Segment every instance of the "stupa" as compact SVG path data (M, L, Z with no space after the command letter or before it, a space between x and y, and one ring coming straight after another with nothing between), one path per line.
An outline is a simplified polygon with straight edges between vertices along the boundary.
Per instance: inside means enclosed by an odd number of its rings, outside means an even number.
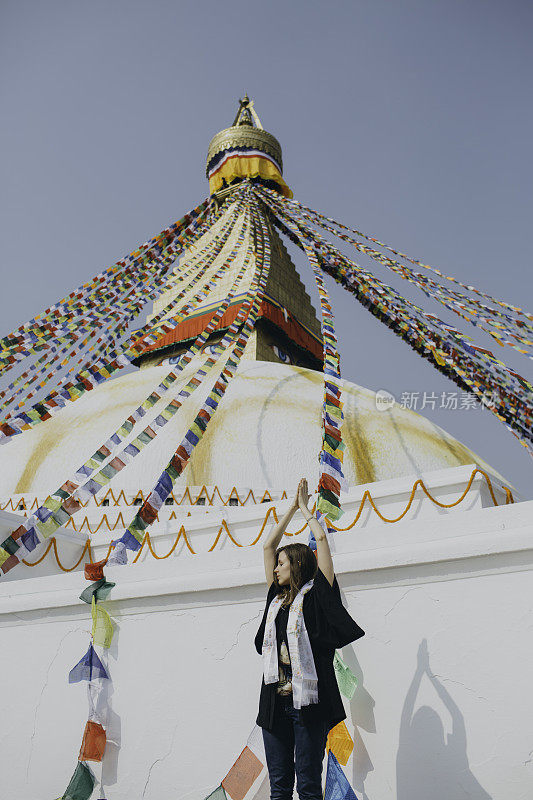
M245 240L229 268L200 302L189 308L197 288L194 284L183 291L183 276L195 270L231 223L232 233L212 260L202 280L209 281L223 266L244 227L245 209L238 210L231 191L246 177L289 191L281 176L282 154L280 143L262 127L246 96L232 126L215 135L208 149L207 172L214 202L222 206L222 214L179 260L168 288L156 299L150 319L175 320L172 329L155 340L133 360L139 370L106 382L49 420L10 443L10 458L0 465L0 482L4 502L12 495L30 507L35 497L44 497L71 474L143 400L187 350L228 295L246 256ZM234 487L261 493L294 489L304 468L312 484L317 484L322 412L322 340L318 316L283 242L272 225L270 232L271 266L258 315L237 372L214 419L176 485L180 487L217 487L226 499ZM373 391L342 381L345 420L342 433L347 446L344 468L351 486L474 463L503 481L503 477L470 449L423 416L397 405L383 411ZM117 497L121 489L129 499L149 493L192 412L185 405L168 425L164 438L113 479L112 488ZM251 257L234 298L203 346L203 352L216 352L216 346L243 306L257 264ZM183 386L198 367L200 355L181 373Z
M6 796L57 798L76 758L85 699L64 677L78 659L92 612L92 639L104 669L112 674L114 693L107 691L104 717L94 695L70 797L202 800L262 800L267 797L264 757L254 722L260 666L250 645L264 599L260 539L304 475L317 490L317 512L330 533L336 569L348 608L370 633L358 649L344 648L344 665L358 686L349 702L348 730L340 733L348 776L358 796L425 797L445 762L452 797L456 786L503 788L507 771L526 756L522 724L509 706L520 701L528 679L525 666L505 693L493 695L492 670L505 670L506 652L494 652L491 630L505 625L531 581L531 547L526 534L532 503L519 503L508 481L476 453L421 415L393 403L383 407L375 393L340 378L331 308L320 272L331 275L421 355L492 409L523 443L529 438L530 384L486 350L405 299L321 238L318 228L334 233L359 250L385 265L457 313L524 353L528 348L524 312L461 284L470 299L417 271L430 268L298 204L284 178L281 144L262 125L251 100L244 96L232 125L213 136L207 155L208 200L176 224L2 341L4 369L26 358L40 358L5 390L4 458L0 464L1 601L3 633L4 719L15 718L4 750L10 769L3 774ZM423 676L434 693L452 716L456 751L432 738L437 719L415 715L414 700ZM282 238L288 237L306 252L317 279L321 314L315 309ZM98 595L92 609L77 599L88 578L115 582L107 606ZM494 712L507 739L505 746L490 737ZM306 542L305 526L299 519L288 534ZM135 329L135 316L151 302L147 323ZM77 342L81 352L75 376L67 372ZM488 706L475 723L476 696L484 696ZM517 798L527 779L527 768L516 771ZM467 760L464 716L469 723L471 769ZM423 777L414 767L426 758ZM514 643L512 624L505 636Z

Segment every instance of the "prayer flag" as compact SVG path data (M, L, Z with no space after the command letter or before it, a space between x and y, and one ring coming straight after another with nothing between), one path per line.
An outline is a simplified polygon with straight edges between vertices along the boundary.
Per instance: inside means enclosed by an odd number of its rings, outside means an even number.
M102 761L106 745L106 734L104 729L99 723L89 720L86 724L82 740L78 761L85 761L89 760L98 762Z
M95 778L92 772L85 763L79 762L72 776L68 786L61 800L88 800L93 791L95 783Z
M254 782L260 774L263 768L263 765L247 745L245 747L223 780L221 785L232 800L242 800L248 792Z
M351 700L357 686L357 679L351 670L343 661L336 650L333 664L340 692L348 699Z
M104 578L103 569L107 562L107 558L98 562L85 564L84 571L85 579L93 581L98 581Z
M340 764L346 765L353 750L354 744L344 721L340 722L328 733L327 748L332 751Z
M88 702L89 710L88 718L106 728L107 724L109 705L108 706L109 686L109 682L101 678L93 678L87 685Z
M107 599L111 590L116 584L112 582L107 582L105 578L103 578L89 585L79 596L82 601L88 604L92 604L93 597L96 602Z
M226 800L226 794L222 786L219 786L210 794L204 800Z
M108 566L117 565L122 565L127 563L127 553L126 548L123 542L117 541L114 547L108 560Z
M96 601L93 594L92 605L92 617L93 623L92 630L93 644L105 648L109 648L113 637L114 629L113 623L108 612Z
M84 680L90 681L94 678L109 678L107 671L96 653L91 642L86 653L83 657L71 670L69 674L69 683L75 683Z
M336 758L331 749L328 754L327 770L324 794L324 800L357 800L356 796Z
M246 743L248 747L258 759L261 763L266 764L266 760L262 730L258 725L255 725Z

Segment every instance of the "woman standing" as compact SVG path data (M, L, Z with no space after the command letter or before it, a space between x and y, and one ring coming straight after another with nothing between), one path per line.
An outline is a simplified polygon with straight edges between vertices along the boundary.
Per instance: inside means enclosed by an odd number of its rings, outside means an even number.
M256 650L263 656L263 675L257 724L262 727L272 800L291 800L295 777L300 800L322 800L321 774L326 741L329 730L346 717L333 667L335 649L340 648L364 635L364 631L356 624L343 606L327 539L321 526L308 508L309 500L307 481L302 479L291 507L264 543L264 561L268 592L264 615L255 639ZM312 550L304 544L290 544L277 549L289 522L299 507L315 537L317 546L316 559Z

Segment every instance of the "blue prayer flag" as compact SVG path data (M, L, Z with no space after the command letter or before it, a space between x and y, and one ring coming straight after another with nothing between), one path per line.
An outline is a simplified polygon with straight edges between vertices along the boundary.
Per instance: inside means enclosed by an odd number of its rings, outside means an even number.
M85 680L90 681L94 678L102 678L109 679L109 676L104 666L95 651L91 642L86 653L83 657L71 670L69 674L69 683L73 683Z
M32 525L26 533L22 535L21 540L24 547L30 552L34 550L40 542L40 540L37 535L35 528Z
M324 794L324 800L358 800L333 752L329 750L328 757L326 779Z
M127 549L135 551L140 550L141 544L127 529L122 537L118 541L123 544L124 544Z

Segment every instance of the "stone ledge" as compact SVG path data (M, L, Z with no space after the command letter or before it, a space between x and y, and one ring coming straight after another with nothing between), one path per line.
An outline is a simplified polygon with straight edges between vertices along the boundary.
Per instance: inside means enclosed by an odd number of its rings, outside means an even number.
M455 516L455 530L447 537L406 541L399 545L388 542L373 548L353 548L360 541L349 536L350 547L336 548L334 559L340 585L346 591L370 589L378 586L448 580L470 576L528 569L533 566L533 539L531 532L533 500L518 505L467 512L460 518ZM182 608L218 604L256 601L264 596L265 585L260 548L237 550L233 548L201 556L188 555L159 563L151 559L131 566L107 568L106 576L117 583L112 598L123 613L144 613L174 606ZM0 584L0 624L18 624L22 621L45 621L48 614L60 611L68 615L87 616L90 610L78 601L78 595L86 584L81 573L63 574L60 589L56 575ZM416 523L411 522L393 526L407 534ZM439 530L432 530L432 537L438 537ZM440 519L439 527L450 521Z

